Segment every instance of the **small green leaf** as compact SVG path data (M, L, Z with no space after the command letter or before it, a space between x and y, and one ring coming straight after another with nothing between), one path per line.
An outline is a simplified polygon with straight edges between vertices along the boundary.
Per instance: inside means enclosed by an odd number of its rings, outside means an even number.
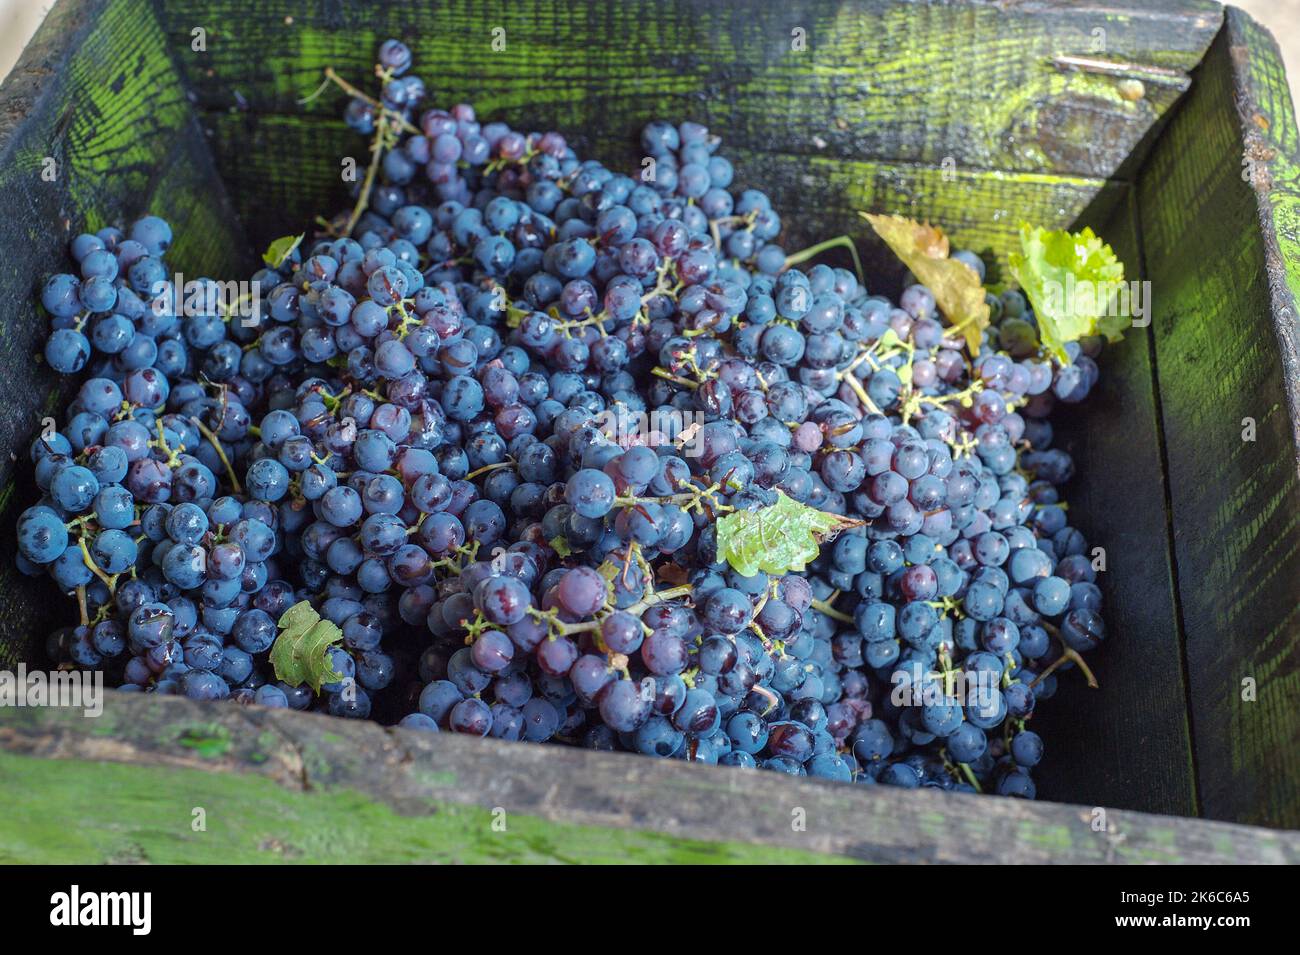
M799 504L779 490L777 503L755 511L735 511L724 516L716 523L718 553L741 575L752 576L759 571L774 575L803 570L807 563L818 556L820 545L841 531L864 523Z
M1043 343L1062 364L1069 362L1064 345L1087 335L1102 334L1110 341L1120 340L1124 329L1131 325L1131 318L1117 310L1118 294L1124 282L1124 269L1111 248L1087 227L1077 234L1060 230L1052 231L1021 224L1021 251L1008 256L1010 269L1033 306Z
M300 234L296 236L284 236L273 241L264 254L263 258L267 265L275 269L279 269L301 244L305 238L305 234Z
M278 624L281 630L271 649L270 658L277 679L295 688L306 681L319 694L322 684L341 682L345 676L335 671L329 656L330 646L342 640L342 631L330 621L322 619L305 599L290 607L281 617Z

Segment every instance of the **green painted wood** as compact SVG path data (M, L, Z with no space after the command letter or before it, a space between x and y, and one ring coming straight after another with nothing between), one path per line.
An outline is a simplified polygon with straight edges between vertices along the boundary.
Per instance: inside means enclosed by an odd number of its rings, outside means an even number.
M56 6L0 89L0 243L0 297L4 302L5 331L0 346L5 371L0 377L0 431L11 454L0 455L0 538L12 542L17 514L36 496L25 451L45 414L54 414L76 383L52 374L40 359L49 319L38 306L39 284L47 273L68 269L67 242L79 232L124 223L148 211L164 215L175 225L178 240L168 262L188 274L237 275L246 267L244 240L182 88L151 6L144 0L64 0ZM66 598L20 577L9 557L0 562L0 665L34 655L45 632L68 621ZM53 180L42 178L47 156L55 162Z
M1173 103L1221 23L1221 7L1206 0L1089 0L1079 3L990 3L974 0L802 2L659 0L633 4L583 4L557 0L455 0L436 4L337 2L305 5L297 0L218 0L202 5L162 0L160 8L180 65L204 110L298 115L298 99L316 88L326 65L357 81L371 74L375 46L391 35L411 44L434 104L471 100L486 116L519 119L574 135L589 154L634 161L625 133L660 115L694 118L724 131L734 145L843 159L941 164L946 158L965 168L1111 177ZM337 116L339 97L330 95L310 105L309 116ZM199 25L208 30L208 52L189 54L191 31ZM1122 96L1122 82L1141 76L1145 95L1132 101Z
M1157 370L1167 457L1179 596L1185 626L1190 708L1203 813L1213 818L1300 827L1300 660L1300 484L1297 479L1297 424L1300 420L1300 376L1297 372L1296 294L1300 287L1300 251L1296 228L1300 201L1300 160L1294 114L1276 47L1265 31L1234 10L1211 49L1186 102L1157 144L1138 181L1142 235L1153 296ZM1257 424L1256 441L1242 441L1245 418ZM1255 681L1257 700L1243 700L1243 680ZM1124 471L1116 479L1142 482L1148 475Z
M1111 809L1102 832L1093 829L1093 808L882 787L853 786L571 748L531 746L381 727L372 723L254 707L210 707L181 699L111 694L99 719L66 709L0 710L0 800L19 810L0 813L0 857L29 861L221 861L276 860L327 861L801 861L847 859L876 862L1120 863L1300 863L1300 834ZM192 809L206 809L208 833L192 832ZM491 831L493 818L506 820L506 833Z
M1032 727L1050 742L1038 778L1041 798L1111 805L1179 815L1197 815L1192 739L1187 713L1187 690L1173 576L1173 540L1168 521L1160 418L1150 328L1130 330L1123 341L1106 349L1101 358L1102 379L1088 398L1086 415L1060 415L1053 421L1057 445L1066 448L1076 460L1077 477L1063 490L1073 524L1106 553L1106 571L1098 575L1110 634L1104 646L1089 658L1101 688L1090 689L1078 671L1061 674L1056 695L1034 714ZM1108 219L1085 219L1114 247L1130 278L1143 278L1136 196L1130 193Z
M0 827L0 863L5 864L514 864L761 864L812 865L853 861L839 857L717 840L681 838L636 828L560 823L521 813L505 815L505 832L493 828L501 820L491 809L430 800L421 816L404 815L361 792L335 786L327 792L287 792L270 780L186 769L111 765L0 754L0 797L14 808ZM203 830L193 829L195 808L203 809Z

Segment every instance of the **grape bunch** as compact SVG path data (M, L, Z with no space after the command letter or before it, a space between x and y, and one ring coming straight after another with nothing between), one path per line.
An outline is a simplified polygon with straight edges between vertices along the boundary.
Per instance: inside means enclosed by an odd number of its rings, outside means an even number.
M19 566L76 597L79 622L50 636L54 660L104 670L120 689L297 709L508 740L549 741L840 780L1033 797L1043 741L1028 725L1064 669L1091 675L1081 655L1105 639L1100 593L1087 541L1070 523L1060 488L1075 475L1070 454L1053 444L1052 411L1082 401L1097 381L1100 338L1071 343L1064 363L1041 347L1035 315L1018 291L988 297L994 318L974 355L919 283L891 302L849 270L801 263L778 245L783 222L763 191L738 188L717 136L697 123L650 122L640 137L647 163L635 178L578 157L563 135L479 122L471 105L429 109L406 46L390 39L378 51L379 97L348 87L347 123L373 140L374 171L315 239L281 248L253 278L264 294L252 323L221 307L176 309L165 258L172 230L154 215L72 241L78 271L51 276L40 297L53 322L44 357L54 371L84 376L60 428L37 436L30 453L41 498L18 521ZM761 521L783 509L834 516L836 530L805 567L761 546L751 567L720 529L731 518ZM282 615L304 601L339 630L321 686L286 682L271 660ZM954 252L983 278L984 263L971 252Z

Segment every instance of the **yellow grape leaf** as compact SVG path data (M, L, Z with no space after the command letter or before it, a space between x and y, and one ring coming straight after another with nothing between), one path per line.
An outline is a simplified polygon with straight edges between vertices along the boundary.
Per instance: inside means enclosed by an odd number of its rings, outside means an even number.
M972 356L979 352L982 331L990 323L990 310L978 274L964 262L949 257L949 242L943 232L936 227L903 217L860 213L910 270L919 282L927 287L934 296L939 309L954 329L961 331Z

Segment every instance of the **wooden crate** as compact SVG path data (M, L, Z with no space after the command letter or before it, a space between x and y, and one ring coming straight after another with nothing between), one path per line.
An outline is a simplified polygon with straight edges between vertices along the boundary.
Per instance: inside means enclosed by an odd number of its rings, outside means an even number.
M855 215L859 209L931 218L1002 270L1020 222L1093 225L1152 288L1152 323L1106 353L1101 384L1079 419L1058 426L1083 475L1066 489L1073 519L1109 556L1102 582L1111 637L1095 656L1100 692L1069 678L1035 721L1049 745L1037 803L811 782L574 750L439 738L304 715L143 698L114 699L100 721L49 710L0 710L0 797L0 859L304 859L551 859L1201 861L1297 861L1300 823L1300 539L1297 447L1300 443L1300 137L1277 49L1266 32L1238 10L1196 0L1059 3L649 0L631 4L538 0L362 3L279 0L60 0L0 92L0 285L5 301L0 431L11 454L0 458L0 540L34 493L23 448L69 390L35 362L46 327L33 295L40 276L63 261L70 236L151 210L173 221L180 239L169 259L188 274L244 275L268 240L344 203L338 160L365 147L340 121L334 93L300 106L327 66L361 80L382 38L406 39L436 104L465 100L520 127L557 128L610 165L636 166L635 131L652 116L693 117L723 134L742 181L766 188L785 217L789 249L845 232L859 241L873 289L896 290L901 270ZM69 619L65 599L15 573L8 559L0 567L0 668L42 659L43 634ZM159 797L184 818L198 804L220 821L204 836L158 824ZM502 807L529 839L501 841L484 824ZM47 829L51 803L85 823ZM315 824L326 817L342 841L325 844ZM1094 807L1111 807L1106 831L1094 829ZM791 831L794 809L808 811L807 832Z

